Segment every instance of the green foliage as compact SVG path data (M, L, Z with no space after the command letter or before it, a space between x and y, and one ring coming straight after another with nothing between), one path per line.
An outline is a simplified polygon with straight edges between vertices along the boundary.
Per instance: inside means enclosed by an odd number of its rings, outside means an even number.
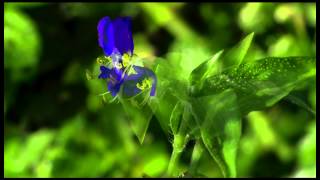
M216 96L207 96L202 98L198 98L193 100L192 105L194 111L193 114L195 118L200 126L201 136L203 142L210 154L215 160L218 164L221 169L224 176L231 177L236 177L236 166L235 166L238 143L241 133L241 118L239 110L237 106L237 101L235 93L228 90ZM211 108L214 106L216 108Z
M303 82L315 76L315 58L304 57L270 58L246 62L242 62L250 46L253 35L252 33L234 48L233 48L220 58L222 51L219 52L210 59L201 64L191 72L190 77L191 92L184 94L189 88L185 86L176 87L174 92L180 92L176 96L182 100L175 105L172 111L170 119L170 126L174 136L174 140L181 139L181 135L187 136L193 134L197 140L200 133L193 133L199 128L203 143L212 156L219 165L225 177L236 177L236 155L241 133L241 118L252 111L264 109L273 105L286 96L299 85ZM188 141L182 140L183 143L173 144L173 152L168 174L175 175L171 168L179 156L175 154L178 154ZM169 79L177 85L179 81L177 77L178 76L170 75L163 79ZM157 71L161 82L162 74L170 74L168 69L163 68L163 72ZM192 116L183 116L185 111L192 112ZM212 70L211 66L218 66L217 70ZM186 79L181 77L179 82L183 82ZM164 63L157 66L170 66ZM186 100L192 106L187 106ZM184 72L183 70L179 70L180 74ZM185 72L184 77L190 73ZM218 63L220 59L223 63Z
M223 50L220 51L214 55L211 59L204 62L192 71L190 78L192 88L193 88L197 89L202 88L205 79L209 77L220 73L225 69L232 67L237 67L241 64L243 60L246 55L251 43L254 33L251 33L239 43L234 47L227 52L224 56L220 57L223 52Z
M5 177L15 176L22 177L31 175L27 172L31 168L36 168L38 164L42 161L42 156L39 156L39 154L44 154L49 147L50 149L50 144L52 143L55 133L47 130L43 130L33 134L25 140L18 137L12 137L8 143L5 143L5 151L4 153L5 157L4 161L6 165L5 168ZM16 168L9 168L14 166Z
M243 59L244 59L251 44L254 34L255 33L252 33L247 36L238 44L230 50L227 53L224 58L220 59L219 63L220 62L223 63L223 68L221 69L225 69L231 66L235 66L238 67L241 63L242 65Z
M184 108L183 103L179 102L175 105L175 106L173 110L172 109L172 113L170 119L170 127L172 131L173 134L178 134L181 121L182 121L182 116Z
M316 129L315 120L314 122L309 124L308 130L307 134L299 144L298 149L298 165L301 170L294 175L297 177L315 177L316 175L316 144L314 143L316 140Z
M158 3L74 3L59 4L37 3L4 3L4 80L5 84L4 105L4 177L230 177L316 177L316 112L316 39L316 3L254 3L220 4ZM106 81L97 78L100 72L95 58L104 55L97 41L96 24L102 16L131 16L135 50L133 61L152 69L157 77L156 96L152 97L146 92L133 97L112 97L108 91Z
M216 74L219 69L219 68L221 65L217 62L223 52L223 50L217 52L211 59L204 62L194 69L190 75L190 79L191 85L198 84L196 83L200 84L201 87L202 85L202 81L203 83L204 79L214 74Z
M26 68L33 68L37 64L40 48L40 42L39 35L33 21L26 15L18 10L19 9L5 8L4 24L5 28L4 29L5 39L4 37L5 59L4 64L6 68L10 68L17 71L16 73L19 73L19 69Z
M272 22L272 16L269 14L273 14L274 8L274 4L270 3L246 3L246 4L241 10L239 14L239 25L247 32L251 32L253 31L257 33L261 33L267 31L270 26L271 26ZM259 17L259 18L256 17L260 16Z
M241 65L239 68L233 68L225 71L220 74L207 79L204 84L204 88L194 93L197 96L202 96L219 93L228 88L234 88L238 95L241 111L244 115L252 110L256 110L270 106L280 100L301 83L309 79L314 76L316 72L315 67L315 58L303 57L290 57L286 58L268 58Z
M147 97L149 96L145 94L147 93L141 93L134 97L129 99L121 99L120 101L123 106L124 109L130 119L132 129L137 136L141 144L144 140L144 138L150 121L152 117L153 113L151 108L147 102L146 95ZM151 101L150 104L152 103Z

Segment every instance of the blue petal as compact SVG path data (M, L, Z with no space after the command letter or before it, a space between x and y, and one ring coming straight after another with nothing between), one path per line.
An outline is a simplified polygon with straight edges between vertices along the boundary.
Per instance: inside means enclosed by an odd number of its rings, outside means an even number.
M150 93L150 96L154 96L156 91L157 79L155 75L152 71L148 71L148 73L147 73L149 77L151 77L153 79L152 86Z
M121 55L122 55L129 52L132 56L134 47L131 29L131 18L129 17L119 17L112 22L114 30L114 40L115 46Z
M137 81L131 80L127 81L124 81L123 86L123 90L122 88L123 95L128 96L126 97L131 97L136 95L140 93L141 91L141 89L137 88L136 83L137 85Z
M111 93L111 94L113 97L116 96L120 89L120 87L122 83L123 82L115 82L115 83L111 81L109 81L108 84L108 89Z
M149 69L145 68L145 70L146 76L151 77L153 81L152 80L152 85L150 93L150 96L154 96L156 91L157 79L154 73L154 72Z
M104 66L100 66L100 70L101 72L99 76L98 77L98 78L102 78L105 79L109 77L111 70L108 68Z
M146 68L138 66L133 65L132 67L133 67L136 73L134 74L130 74L130 75L125 77L125 80L136 80L143 79L145 77L146 71L145 73Z
M110 78L114 79L116 81L120 81L122 79L123 71L119 69L115 68L112 68L111 72L110 73Z
M123 80L122 76L123 72L122 71L115 68L113 68L110 73L108 85L108 89L111 93L112 96L116 96L119 91L122 84L123 84Z
M112 54L116 47L115 48L114 30L111 20L109 17L103 17L99 22L97 27L98 31L98 39L100 47L104 50L104 53L108 56L110 56Z

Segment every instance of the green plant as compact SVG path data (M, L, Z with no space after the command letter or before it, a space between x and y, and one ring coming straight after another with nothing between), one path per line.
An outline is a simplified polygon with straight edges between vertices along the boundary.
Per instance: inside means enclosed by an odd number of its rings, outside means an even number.
M169 55L167 60L158 58L155 62L154 69L158 79L157 96L149 100L148 104L144 108L150 107L149 111L143 110L139 107L135 107L122 101L125 109L129 110L134 107L135 111L128 112L133 118L140 121L133 121L134 127L140 127L139 131L135 130L136 134L142 142L151 117L147 112L152 111L161 124L169 126L163 130L169 130L173 137L172 145L173 149L166 176L180 176L189 170L179 166L179 159L184 150L187 143L191 140L195 140L196 144L193 151L190 169L194 168L202 153L206 149L219 166L224 177L237 177L236 164L238 144L241 136L241 121L248 113L270 107L284 98L290 98L289 93L299 87L305 82L314 78L316 73L314 57L270 57L256 60L248 59L246 55L255 34L251 33L238 44L226 52L220 51L207 60L197 60L183 59L179 53ZM306 105L301 101L295 101L300 105ZM134 117L139 113L139 117ZM193 69L189 67L197 67Z

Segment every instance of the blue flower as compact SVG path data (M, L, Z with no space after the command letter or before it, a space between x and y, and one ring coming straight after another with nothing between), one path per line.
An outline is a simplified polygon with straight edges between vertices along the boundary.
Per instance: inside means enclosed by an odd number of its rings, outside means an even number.
M108 84L107 82L108 88L108 90L111 92L112 96L116 96L120 89L121 84L123 83L123 79L122 77L123 73L115 68L110 69L104 66L100 66L100 68L101 74L97 78L108 79Z
M131 21L130 17L120 17L111 22L110 17L104 17L99 21L98 26L98 34L99 44L104 51L107 59L98 59L98 63L101 63L100 70L100 74L97 78L106 79L108 88L108 89L112 96L116 96L121 91L123 95L131 97L138 94L143 91L150 89L150 96L154 96L156 87L156 77L154 73L149 69L144 67L137 66L130 64L131 59L133 55L133 48L134 48L132 35L131 30ZM111 67L107 66L112 62Z
M140 93L141 91L145 90L150 89L150 96L154 96L155 94L156 82L156 77L154 73L149 69L142 67L133 65L131 71L133 72L129 73L125 73L120 70L116 68L109 68L104 66L100 66L100 70L101 72L98 78L105 79L109 80L107 82L108 89L111 93L112 96L116 96L119 92L122 85L122 90L124 95L131 97L136 95Z
M99 43L100 47L104 50L104 53L108 56L119 54L122 56L126 53L133 54L134 45L131 30L131 18L129 17L119 17L112 21L109 17L104 17L99 21L98 26L98 35Z
M133 71L135 72L134 74L126 75L124 79L123 86L123 91L125 95L129 96L133 96L137 94L146 89L150 89L150 96L154 96L155 95L156 83L156 77L154 73L149 69L143 67L137 66L133 66Z

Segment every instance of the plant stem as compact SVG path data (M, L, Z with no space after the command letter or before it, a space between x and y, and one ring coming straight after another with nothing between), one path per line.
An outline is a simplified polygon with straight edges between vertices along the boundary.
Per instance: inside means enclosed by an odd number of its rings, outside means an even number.
M177 177L179 175L177 171L179 160L182 152L177 151L173 150L171 156L170 161L168 167L167 174L171 177Z
M201 145L201 144L200 140L198 140L195 145L193 151L191 159L190 168L190 173L194 175L198 174L197 173L196 170L199 164L200 159L202 155L203 149Z
M184 148L186 143L187 143L188 137L184 135L178 134L174 136L173 149L172 153L168 167L167 171L167 175L171 177L175 177L179 175L178 166L179 164L179 160Z
M186 107L185 107L183 115L183 119L181 123L179 128L179 132L176 134L174 134L173 149L172 153L168 167L167 171L167 175L172 177L176 177L180 175L180 173L178 168L179 164L179 160L182 153L189 139L189 135L187 134L187 130L186 121L187 123L190 117L190 113L187 109Z

